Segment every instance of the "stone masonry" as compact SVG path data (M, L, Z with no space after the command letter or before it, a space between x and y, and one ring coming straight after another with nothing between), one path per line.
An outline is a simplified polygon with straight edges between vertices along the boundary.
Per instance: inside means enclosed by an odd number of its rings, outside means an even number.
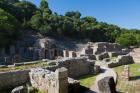
M32 69L30 73L30 80L33 87L38 89L42 91L44 93L68 93L68 76L67 69L62 67L62 68L57 69L55 72L53 72L43 69Z
M51 62L54 63L56 63L56 65L50 66L49 65L46 69L53 71L55 71L57 68L64 67L68 69L68 76L74 78L89 74L99 74L95 72L99 72L100 68L97 66L95 66L95 62L94 60L90 60L86 57L77 57L75 58L64 58L59 60L55 60ZM50 62L49 63L50 65Z
M20 85L23 85L29 82L29 74L30 70L19 70L21 71L17 71L5 72L0 72L0 90L13 88Z

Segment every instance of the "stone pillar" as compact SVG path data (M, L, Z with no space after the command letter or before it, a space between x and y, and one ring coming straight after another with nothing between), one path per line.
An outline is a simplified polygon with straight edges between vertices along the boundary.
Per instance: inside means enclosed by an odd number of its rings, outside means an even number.
M77 57L77 56L76 52L72 51L72 57Z
M14 55L13 61L14 63L18 63L21 62L21 58L20 55L16 54L17 55Z
M68 93L68 72L66 68L62 67L63 68L60 68L55 71L56 77L56 91L55 89L56 92L54 93Z
M87 46L87 48L85 50L85 54L93 54L93 48L92 50L91 46Z
M44 47L42 50L42 59L45 59L45 54L46 56L45 52L46 54Z
M42 58L42 50L40 49L38 49L39 59L40 61Z
M69 51L68 50L64 50L63 53L63 57L69 57Z
M54 57L54 49L49 49L49 59L53 59Z
M6 55L5 50L5 48L2 48L1 51L1 56L5 56Z
M123 78L121 79L129 80L130 79L129 72L129 66L127 65L124 66L124 72L123 70L121 77Z
M15 47L14 46L10 46L10 54L12 54L10 55L15 54Z

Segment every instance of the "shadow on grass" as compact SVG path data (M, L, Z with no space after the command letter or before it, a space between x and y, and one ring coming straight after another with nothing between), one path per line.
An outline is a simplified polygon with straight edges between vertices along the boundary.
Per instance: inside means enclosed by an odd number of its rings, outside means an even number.
M1 90L0 93L11 93L11 90Z
M94 81L96 78L95 79L96 75L90 74L88 75L87 75L77 78L77 80L82 80L86 82L89 82L89 85L88 83L86 84L87 83L80 85L79 90L80 91L73 92L73 91L69 93L96 93L96 92L89 89L89 87L88 87L91 82L95 82Z
M130 80L139 80L140 78L140 76L134 76L130 77Z
M91 75L85 75L78 78L75 79L77 80L89 78L97 75L89 74Z
M78 92L74 92L77 93L95 93L97 92L93 91L86 87L82 86L80 86L80 91ZM73 93L73 92L72 91L72 93Z

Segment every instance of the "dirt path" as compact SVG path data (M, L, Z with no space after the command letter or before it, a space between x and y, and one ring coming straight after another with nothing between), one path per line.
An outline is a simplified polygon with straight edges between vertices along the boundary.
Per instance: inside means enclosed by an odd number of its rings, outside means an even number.
M97 82L105 77L109 76L113 76L116 83L117 79L117 75L116 72L112 69L105 67L101 67L101 72L103 72L96 77L96 81L95 81L94 85L91 86L90 90L85 93L99 93L98 88Z

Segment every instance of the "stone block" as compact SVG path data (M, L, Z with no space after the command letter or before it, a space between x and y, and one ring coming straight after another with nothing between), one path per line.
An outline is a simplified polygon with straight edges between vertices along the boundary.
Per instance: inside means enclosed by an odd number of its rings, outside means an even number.
M96 59L99 60L103 60L105 58L109 58L109 56L107 52L103 53L98 55L96 55Z
M112 77L106 77L104 78L99 81L98 82L99 93L116 93L116 85L114 81L114 78Z
M93 50L90 46L87 46L86 50L85 48L85 54L93 54Z

